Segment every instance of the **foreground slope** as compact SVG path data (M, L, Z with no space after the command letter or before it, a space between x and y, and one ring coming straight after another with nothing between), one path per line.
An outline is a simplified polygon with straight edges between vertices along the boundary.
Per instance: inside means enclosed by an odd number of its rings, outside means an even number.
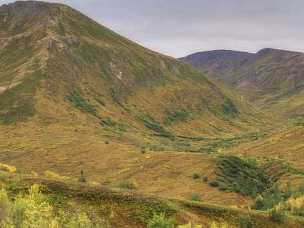
M13 167L0 163L0 183L2 187L0 194L1 225L5 227L34 226L46 228L50 227L94 227L98 228L125 227L135 228L152 227L163 227L165 223L169 227L175 227L179 228L188 227L256 227L264 228L271 227L286 227L297 228L303 226L304 220L299 216L295 216L291 213L287 215L283 222L275 219L269 212L256 210L240 209L233 207L210 204L204 202L181 200L173 198L160 197L153 195L143 194L134 190L127 190L105 187L95 182L81 183L71 178L54 174L48 177L39 176L34 173L30 174L21 172L15 173L17 170Z

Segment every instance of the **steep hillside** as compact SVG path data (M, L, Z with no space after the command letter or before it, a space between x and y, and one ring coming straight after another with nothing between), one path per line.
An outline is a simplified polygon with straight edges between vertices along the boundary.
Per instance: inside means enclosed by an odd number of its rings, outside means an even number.
M304 112L303 105L304 71L303 73L304 54L295 52L272 49L264 49L254 54L225 51L219 51L198 53L184 58L182 60L195 66L199 67L202 71L207 72L211 75L216 75L216 77L235 87L249 97L253 101L257 101L263 107L269 110L273 109L284 114L293 116L302 115Z
M0 123L7 125L34 122L42 124L75 122L84 123L109 132L120 135L131 132L135 133L140 131L169 138L175 135L200 136L205 135L219 135L224 133L234 133L250 129L248 122L256 121L251 116L254 112L238 97L226 89L211 82L196 70L171 58L148 50L118 35L65 5L27 1L2 6L0 10L1 45L0 72L1 99L0 104ZM225 126L225 132L219 130L216 126Z

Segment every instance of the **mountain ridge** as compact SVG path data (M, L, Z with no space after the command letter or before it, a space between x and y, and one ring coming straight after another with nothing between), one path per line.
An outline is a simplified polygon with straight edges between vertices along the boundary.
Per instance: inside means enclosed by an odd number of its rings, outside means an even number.
M304 54L300 52L296 52L285 50L266 48L254 53L230 52L230 56L225 56L221 51L205 52L197 53L181 59L181 60L194 66L206 73L212 78L221 80L240 91L251 100L267 106L272 103L275 109L282 108L284 103L286 103L286 99L292 101L289 106L285 107L286 111L284 115L297 115L304 112L299 110L301 105L295 103L300 103L300 99L295 96L302 96L304 83L303 73ZM231 53L234 55L238 54L239 58L235 59L231 58ZM217 58L211 57L217 53Z

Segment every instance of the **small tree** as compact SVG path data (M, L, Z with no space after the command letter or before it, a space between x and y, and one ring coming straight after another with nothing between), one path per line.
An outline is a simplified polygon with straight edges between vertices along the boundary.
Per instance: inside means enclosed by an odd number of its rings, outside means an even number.
M84 171L82 170L81 169L79 180L79 182L84 183L86 182L86 179L84 175Z

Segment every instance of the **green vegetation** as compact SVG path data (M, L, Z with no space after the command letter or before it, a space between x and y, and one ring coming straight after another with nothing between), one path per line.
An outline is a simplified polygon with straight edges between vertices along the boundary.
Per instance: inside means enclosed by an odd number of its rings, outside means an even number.
M251 218L248 216L242 216L241 218L240 216L239 223L239 228L253 228L255 227L253 222Z
M97 117L97 112L96 108L89 103L81 94L80 90L79 89L75 89L75 90L71 92L67 98L75 107L84 112L86 112L92 115Z
M295 117L289 120L294 126L304 126L304 116L299 116Z
M275 208L271 210L270 213L270 218L275 222L281 224L285 223L286 219L287 221L287 216L285 212L277 209L278 208Z
M289 197L291 197L285 194L279 189L278 185L275 185L275 186L265 192L257 197L254 205L253 208L257 210L266 210L274 208L275 206L284 201Z
M0 191L0 195L1 227L8 228L23 228L27 227L48 228L60 227L61 228L77 228L82 227L95 228L99 228L103 227L102 224L96 223L90 220L86 213L74 213L70 214L63 211L56 211L51 203L49 198L45 195L41 193L40 186L38 185L33 185L27 194L19 194L14 201L9 198L7 191L3 189Z
M175 222L174 220L166 218L166 215L164 214L154 214L152 218L148 223L147 228L174 228Z
M224 116L231 117L235 117L238 113L238 111L235 105L231 99L227 97L226 98L225 96L223 105L222 107Z
M196 152L207 153L209 154L218 152L220 150L226 150L246 142L252 142L257 140L264 136L264 133L254 132L253 133L249 133L242 135L226 138L206 139L197 139L198 141L201 140L205 141L207 143L199 148Z
M34 116L35 112L34 103L33 99L35 92L36 88L35 87L44 76L41 72L34 72L27 77L22 84L20 84L6 91L0 95L0 123L7 124L14 123L20 121L24 121L33 116Z
M192 176L193 179L196 180L201 178L201 175L198 173L193 173Z
M187 120L189 118L190 114L187 110L183 109L179 110L172 110L174 111L167 110L165 113L165 117L163 119L163 123L166 125L170 125L175 122L183 122Z
M173 139L175 137L172 134L163 127L162 127L160 123L158 122L152 117L148 114L143 114L137 117L144 123L145 127L157 133L159 137L160 136L165 137Z
M224 187L225 190L231 191L254 197L258 194L262 193L266 190L270 188L274 184L271 178L262 167L258 165L256 161L252 160L245 160L235 156L223 156L218 159L217 167L218 169L216 179L220 186Z

